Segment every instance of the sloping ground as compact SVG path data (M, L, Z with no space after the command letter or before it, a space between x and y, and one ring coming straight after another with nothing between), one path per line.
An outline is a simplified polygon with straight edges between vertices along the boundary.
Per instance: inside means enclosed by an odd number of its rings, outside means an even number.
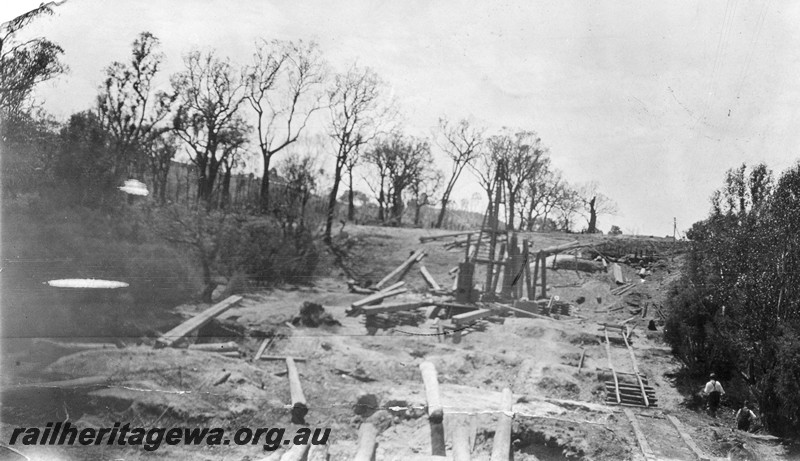
M727 456L731 450L749 450L764 459L781 459L781 449L731 431L729 417L714 421L681 405L684 399L674 388L672 378L679 367L656 332L646 332L647 321L661 319L655 307L662 304L666 286L678 273L679 256L655 265L644 283L638 282L636 268L623 266L626 277L638 283L622 297L610 293L616 286L610 274L578 272L569 268L547 272L552 294L573 305L572 315L555 318L498 317L465 335L459 344L437 335L422 315L398 316L399 324L368 336L363 317L347 317L348 305L364 296L347 292L346 278L355 277L359 283L377 282L421 247L428 253L422 262L444 288L453 284L448 271L464 258L464 248L447 251L441 241L419 244L419 237L435 231L348 226L336 242L339 249L333 257L346 266L343 274L337 268L308 286L248 294L243 302L221 316L214 334L199 341L235 340L249 360L265 336L274 338L265 355L307 358L297 365L309 409L306 421L311 427L331 427L330 450L331 460L349 460L356 451L358 428L368 415L354 407L360 396L372 395L382 409L369 418L381 429L376 459L401 460L431 454L430 433L425 411L425 393L418 365L424 360L436 365L445 414L445 430L449 453L453 416L469 415L474 459L489 459L503 388L512 388L515 403L512 442L515 460L645 460L632 425L619 406L605 406L608 359L598 323L626 323L634 327L631 338L638 367L658 396L658 408L636 409L637 420L656 459L697 459L666 416L676 416L702 452L712 457ZM56 358L42 371L50 377L108 376L108 384L65 391L48 389L5 395L0 439L7 440L12 426L41 421L44 413L53 421L69 420L90 427L121 421L150 426L210 425L232 429L240 427L295 427L290 422L288 382L283 361L252 361L205 352L152 348L152 338L141 338L141 346L87 351ZM190 447L178 445L149 452L127 447L38 448L29 452L78 459L259 459L267 454L258 446ZM342 325L322 328L287 327L304 302L320 303ZM430 294L415 265L405 279L411 290L390 302L419 299ZM554 234L528 235L537 249L584 238L597 245L599 237ZM633 364L624 345L611 345L611 362L619 372L633 372ZM17 363L41 362L42 358L18 354ZM187 314L201 311L204 306L185 306L179 309ZM631 313L648 303L650 308L646 317Z

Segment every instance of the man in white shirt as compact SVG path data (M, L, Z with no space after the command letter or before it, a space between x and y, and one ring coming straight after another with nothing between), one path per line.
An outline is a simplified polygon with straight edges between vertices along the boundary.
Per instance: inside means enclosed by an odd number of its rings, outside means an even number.
M723 388L717 379L715 373L710 373L710 380L705 384L704 392L708 397L708 412L712 417L716 417L717 411L719 407L721 396L725 393Z

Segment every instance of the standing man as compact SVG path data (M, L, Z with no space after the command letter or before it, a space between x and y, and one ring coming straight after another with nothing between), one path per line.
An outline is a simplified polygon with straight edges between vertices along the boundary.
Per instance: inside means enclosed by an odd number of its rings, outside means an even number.
M717 411L720 403L721 396L725 393L723 388L717 379L715 373L710 373L710 380L705 384L704 392L708 397L708 404L707 408L709 413L712 417L716 418Z
M737 429L744 431L749 432L751 423L751 422L758 417L749 409L749 402L745 401L741 409L738 410L735 417L737 424Z

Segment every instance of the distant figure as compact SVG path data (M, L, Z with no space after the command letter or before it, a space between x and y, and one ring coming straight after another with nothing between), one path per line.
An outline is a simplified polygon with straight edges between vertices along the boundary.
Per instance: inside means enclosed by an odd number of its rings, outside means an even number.
M741 409L738 410L735 417L737 424L738 429L749 433L751 422L758 417L749 409L749 402L745 401Z
M715 373L710 373L710 380L705 384L704 393L708 395L708 406L707 408L710 415L715 418L719 407L721 396L725 393L723 388L717 379Z

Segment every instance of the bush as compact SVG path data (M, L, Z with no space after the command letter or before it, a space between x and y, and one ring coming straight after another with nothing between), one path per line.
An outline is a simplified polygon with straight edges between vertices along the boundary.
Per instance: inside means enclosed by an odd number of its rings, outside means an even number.
M300 283L307 282L316 269L319 259L319 252L309 231L302 228L284 230L276 221L268 219L260 219L256 221L247 222L235 232L230 232L224 239L220 253L222 271L228 275L240 272L261 283L276 283L285 282Z

